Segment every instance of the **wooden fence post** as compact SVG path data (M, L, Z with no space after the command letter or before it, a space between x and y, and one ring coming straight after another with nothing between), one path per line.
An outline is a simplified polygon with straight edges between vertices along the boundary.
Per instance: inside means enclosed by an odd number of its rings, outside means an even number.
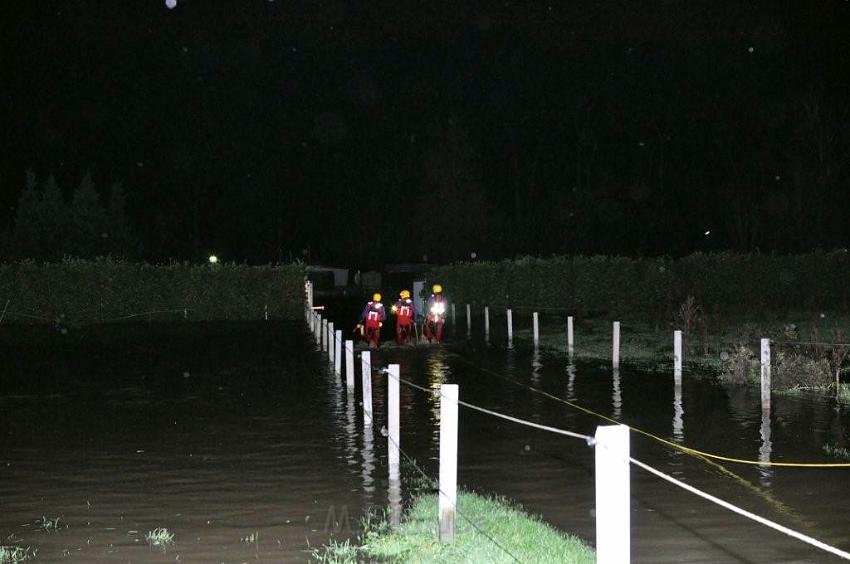
M334 326L333 321L328 321L328 361L333 365L334 357L334 345L336 342L336 337L334 331Z
M674 333L674 374L681 376L682 368L682 331L677 329Z
M336 375L340 375L342 368L342 347L343 349L342 330L335 330L334 348L334 370Z
M770 339L766 338L761 338L761 398L763 407L764 405L770 406L771 394L771 362Z
M534 347L538 346L539 340L539 317L538 312L533 312L533 335Z
M458 385L452 384L442 384L440 390L440 415L439 478L439 541L444 542L451 542L454 537L457 498L458 402L459 392Z
M613 324L613 340L612 359L612 363L614 368L619 368L620 356L620 322L616 320Z
M597 426L595 453L596 541L597 564L628 564L630 560L630 532L629 429L625 425Z
M371 353L365 350L361 355L362 384L364 423L364 427L371 426L373 418L372 401L371 368Z
M346 360L346 385L349 390L353 390L355 386L354 373L354 347L353 340L345 340Z
M400 415L399 411L400 405L400 384L399 380L400 370L398 364L390 364L388 368L388 460L390 480L399 478L400 455Z

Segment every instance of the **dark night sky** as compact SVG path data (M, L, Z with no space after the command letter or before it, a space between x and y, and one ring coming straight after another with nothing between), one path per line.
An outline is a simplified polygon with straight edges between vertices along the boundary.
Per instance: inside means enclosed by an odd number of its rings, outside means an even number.
M850 3L843 0L744 2L664 0L637 2L477 2L451 3L248 0L231 1L181 0L172 11L160 0L93 0L8 2L3 6L0 72L0 231L12 232L16 203L30 169L42 180L52 173L69 199L88 170L105 200L111 184L121 180L128 195L128 216L140 243L140 259L198 258L213 250L229 260L265 263L300 255L305 247L317 261L371 263L419 259L454 260L475 251L483 258L552 253L681 254L704 250L795 252L848 246L850 238L850 123Z

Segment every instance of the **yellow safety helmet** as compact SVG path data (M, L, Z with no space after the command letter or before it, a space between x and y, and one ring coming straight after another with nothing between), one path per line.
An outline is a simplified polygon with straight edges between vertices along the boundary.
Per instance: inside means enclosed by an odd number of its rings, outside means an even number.
M432 288L433 293L442 293L442 286L439 284L434 284Z
M399 295L401 299L409 299L410 297L410 292L407 290L402 290Z
M376 292L376 293L373 294L372 299L373 302L380 302L382 298L382 296L381 294Z

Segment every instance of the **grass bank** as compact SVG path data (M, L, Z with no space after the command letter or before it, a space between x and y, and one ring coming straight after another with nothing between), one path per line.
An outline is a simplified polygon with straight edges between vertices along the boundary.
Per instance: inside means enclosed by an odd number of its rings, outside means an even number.
M429 563L494 562L587 563L595 562L595 551L580 540L557 530L504 499L483 497L473 493L461 492L458 497L458 506L465 518L457 517L455 538L453 543L440 543L437 536L437 495L428 494L417 498L406 514L400 527L392 531L384 520L366 522L360 541L331 544L314 555L319 562L338 563L353 563L365 561Z

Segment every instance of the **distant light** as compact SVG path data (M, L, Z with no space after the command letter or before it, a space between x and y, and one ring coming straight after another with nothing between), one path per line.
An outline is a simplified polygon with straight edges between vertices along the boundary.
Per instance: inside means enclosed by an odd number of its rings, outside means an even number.
M477 253L473 251L473 252L470 253L470 257L473 259L476 259L477 257Z
M753 53L754 51L754 47L750 46L749 48L748 46L748 51L749 53Z
M218 261L218 259L216 255L210 255L208 260L210 264L216 264Z
M177 5L177 0L165 0L165 4L167 8L172 9L174 9Z
M710 235L711 231L712 230L706 230L704 233L705 237L706 236Z

